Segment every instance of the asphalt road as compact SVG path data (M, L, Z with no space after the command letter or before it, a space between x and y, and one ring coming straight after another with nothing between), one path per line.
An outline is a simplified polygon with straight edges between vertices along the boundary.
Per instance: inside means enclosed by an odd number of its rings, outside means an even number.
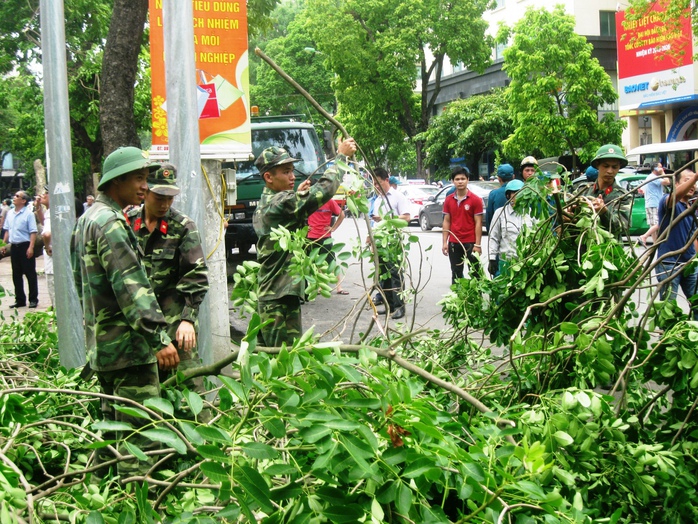
M451 280L449 259L441 253L442 233L441 228L425 232L417 226L409 226L409 232L418 238L419 243L411 245L409 255L409 269L406 280L406 287L416 291L412 298L408 300L405 317L399 321L387 320L390 327L402 328L405 324L411 331L424 328L442 330L447 328L438 303L449 290ZM347 261L349 266L342 284L349 295L333 295L329 299L321 297L302 306L304 330L314 326L315 333L321 333L323 340L340 340L346 343L356 342L360 334L366 331L371 323L372 312L366 308L367 291L371 288L370 269L368 263L353 257ZM364 221L347 218L333 236L336 242L343 242L348 250L358 242L366 242L366 226ZM246 319L240 319L236 311L231 311L231 323L236 330L245 330ZM483 253L487 254L487 237L483 236ZM385 325L387 316L383 315L377 318ZM372 332L379 334L379 328L373 325Z

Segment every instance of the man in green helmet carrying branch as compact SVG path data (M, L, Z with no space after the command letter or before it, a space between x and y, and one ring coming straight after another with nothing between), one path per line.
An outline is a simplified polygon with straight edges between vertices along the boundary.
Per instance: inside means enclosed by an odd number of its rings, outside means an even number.
M591 163L592 167L598 169L598 177L596 181L583 189L578 195L590 198L589 204L598 215L601 225L619 239L628 229L631 214L632 202L632 196L616 182L616 176L621 168L625 167L628 163L621 147L613 144L607 144L600 147Z
M79 298L82 304L85 323L88 363L97 376L103 393L126 398L141 403L148 398L160 396L158 369L167 370L175 369L179 362L178 353L167 333L168 326L138 255L138 242L122 209L127 206L140 204L148 188L147 179L149 172L161 167L149 161L147 152L134 147L122 147L110 154L104 162L103 173L98 188L101 192L96 201L80 218L73 232L71 243L71 263ZM117 411L112 400L104 399L101 406L104 418L130 424L136 431L105 432L104 439L117 440L119 452L126 456L132 453L123 446L124 440L144 451L157 449L160 445L137 433L138 428L151 421ZM118 472L125 477L146 474L156 459L152 455L148 461L139 462L135 459L118 461ZM109 456L101 449L99 457L103 461Z

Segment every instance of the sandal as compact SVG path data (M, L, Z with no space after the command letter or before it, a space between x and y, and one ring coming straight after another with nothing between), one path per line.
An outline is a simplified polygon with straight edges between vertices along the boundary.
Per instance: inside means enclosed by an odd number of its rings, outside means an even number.
M337 289L336 294L341 295L349 295L349 292L344 290L338 290Z

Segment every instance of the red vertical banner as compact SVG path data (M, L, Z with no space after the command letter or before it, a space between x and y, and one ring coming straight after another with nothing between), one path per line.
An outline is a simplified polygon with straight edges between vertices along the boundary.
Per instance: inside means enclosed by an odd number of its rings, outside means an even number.
M246 3L242 1L228 1L192 0L197 76L190 80L196 85L202 158L248 158L251 151L249 104L248 52ZM162 0L149 0L152 101L152 152L154 156L167 156L168 148L167 119L167 101L164 57Z

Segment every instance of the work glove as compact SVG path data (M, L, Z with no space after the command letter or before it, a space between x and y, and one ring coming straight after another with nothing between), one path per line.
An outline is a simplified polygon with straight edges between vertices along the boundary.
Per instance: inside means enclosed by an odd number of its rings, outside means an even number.
M490 274L493 278L494 278L497 273L499 268L499 263L495 260L491 260L489 261L488 270Z

